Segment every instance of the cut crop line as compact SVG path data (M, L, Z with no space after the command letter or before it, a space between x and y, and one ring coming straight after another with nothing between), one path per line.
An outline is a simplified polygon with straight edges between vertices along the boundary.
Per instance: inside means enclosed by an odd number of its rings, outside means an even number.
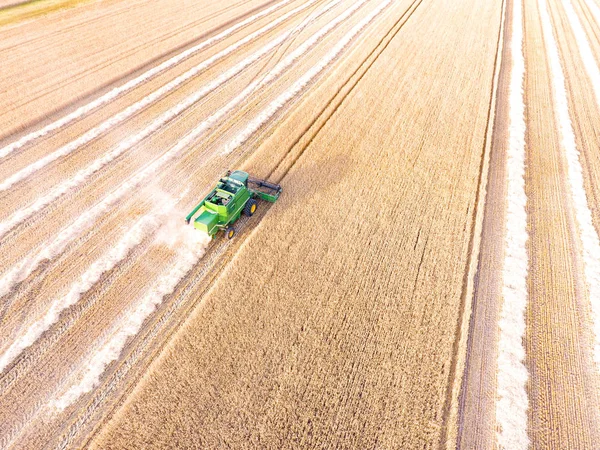
M304 136L308 134L312 127L316 128L287 168L284 170L276 181L280 183L324 127L338 110L375 62L418 8L423 0L415 0L404 12L388 32L377 44L369 54L363 60L346 80L340 89L332 95L315 117L310 123L288 147L286 151L272 170L268 172L267 178L269 178L281 167L284 161L291 153L294 147L300 143Z
M11 344L7 350L0 357L0 373L26 349L32 345L42 334L58 321L61 312L77 303L84 293L93 287L103 274L111 270L126 257L135 246L139 245L148 234L156 230L159 224L157 215L147 215L137 222L125 236L106 254L93 263L81 277L79 281L74 284L66 295L54 301L44 316L28 327L27 331Z
M130 229L110 251L102 255L95 261L72 287L66 297L57 299L42 319L37 321L27 329L26 337L20 336L0 358L0 372L7 370L4 376L0 377L0 392L4 391L11 384L24 373L25 369L31 365L33 361L46 351L49 346L57 341L60 336L76 322L83 312L101 298L102 292L107 290L111 283L107 280L113 279L126 271L141 254L153 243L151 238L162 223L174 213L173 206L188 194L189 189L184 190L176 199L166 195L161 191L154 189L152 196L153 200L152 205L154 212L144 216L133 224ZM61 312L79 303L86 295L84 303L77 311L71 311L55 328L53 325L59 321ZM33 350L28 349L52 326L52 334L44 335L44 341ZM14 365L10 366L11 362L27 348L27 353ZM98 283L102 278L102 287L98 289L90 296L86 296Z
M116 389L116 385L124 378L140 357L141 348L136 346L129 358L121 364L112 376L108 386L104 388L102 392L95 394L94 398L89 402L85 416L80 416L77 420L65 434L64 438L56 448L65 448L72 443L75 436L107 395L110 392ZM198 275L193 279L170 307L166 314L161 317L154 325L150 333L143 338L142 346L147 346L154 338L165 323L170 323L172 314L184 304L183 299L197 284L204 274L203 270L202 275ZM388 44L414 12L416 8L421 2L421 0L417 0L411 6L398 20L394 26L395 30L389 30L394 33L389 39L382 49L387 48ZM169 332L167 336L173 336L183 321L181 321L179 325ZM191 311L195 305L193 303L186 306L186 311ZM226 263L222 263L217 272L221 272ZM373 55L377 49L376 47L368 56L367 59ZM388 35L377 44L381 46ZM186 317L190 312L184 312L182 317ZM211 281L205 291L209 289L212 284ZM359 70L357 69L350 78L355 75ZM214 281L216 274L210 279ZM377 59L379 52L373 60ZM161 350L157 349L154 354ZM170 338L166 337L165 342ZM113 409L117 407L118 403Z
M528 239L525 182L525 134L526 130L524 92L525 62L523 48L523 9L521 0L514 0L511 41L512 64L509 91L509 143L507 151L507 201L505 239L505 251L502 288L503 300L499 322L498 362L496 419L500 429L497 436L499 448L514 450L523 450L528 448L530 442L527 433L527 421L528 399L526 388L528 372L524 364L525 352L523 341L525 330L525 313L528 299L527 280L529 262L526 245Z
M196 231L191 227L182 224L179 228L177 261L165 276L161 277L147 295L130 311L119 321L119 328L101 348L95 352L87 364L81 379L77 384L73 385L57 399L51 402L50 406L55 408L60 412L70 405L82 395L89 392L98 385L101 376L110 363L118 359L128 339L138 333L147 317L152 313L165 297L173 292L181 280L192 268L203 255L211 240L209 236Z
M6 295L19 283L26 279L43 261L50 260L63 252L69 243L90 227L98 218L118 201L140 185L147 178L155 173L189 146L201 135L225 117L236 105L231 102L204 121L196 128L191 131L165 153L116 189L84 214L80 216L70 225L61 231L57 237L46 247L36 255L21 262L5 273L0 280L0 298ZM284 61L273 69L271 74L280 74L302 55L298 52L294 52ZM59 187L65 191L84 181L86 177L92 175L87 168L85 173L79 175ZM40 209L55 195L53 191L49 195L39 200L23 214L27 218L34 213L34 207ZM335 20L338 25L357 10L366 0L362 0ZM266 51L260 51L261 55L285 40L290 31L266 46ZM92 168L100 168L104 164L108 163L107 158L112 155L108 155L94 162ZM302 47L307 51L310 45L314 45L318 42L310 37ZM8 230L9 226L6 222L0 225L0 236ZM321 39L325 34L318 32L312 37L317 36ZM236 73L236 66L229 72ZM330 32L334 27L326 26ZM209 85L204 91L211 91ZM229 76L228 72L222 76ZM14 223L17 220L10 218Z
M585 2L594 17L597 26L600 27L600 7L593 1L595 0L585 0Z
M162 342L168 342L198 302L194 300L190 301L190 294L201 279L206 285L202 293L193 296L199 300L211 287L226 263L223 261L226 250L230 252L231 248L229 243L222 241L209 246L203 259L205 266L190 280L181 289L177 288L177 294L162 314L153 321L144 326L145 333L139 333L126 347L128 352L127 357L120 359L106 382L100 388L95 390L91 399L86 402L85 410L70 424L65 424L66 429L55 449L64 449L74 445L80 445L86 448L86 443L77 443L73 442L84 426L90 422L100 406L106 407L105 400L118 389L123 380L127 379L129 385L124 387L126 392L110 409L115 411L139 378L154 359L153 355L159 354L162 345L156 345L157 336L161 333ZM90 443L99 427L95 426L90 434L86 435L84 439ZM133 381L129 375L135 367L137 375ZM144 363L141 368L138 363L141 359ZM100 413L105 421L107 415Z
M90 291L106 273L115 270L126 271L142 255L147 252L149 247L157 243L162 243L174 248L175 244L173 237L181 237L181 231L173 229L174 221L169 219L179 214L174 214L173 205L178 203L185 195L186 191L177 198L168 197L161 191L154 191L154 196L159 201L153 205L156 212L151 214L147 214L137 221L129 231L112 250L98 259L71 288L66 298L60 299L55 302L44 318L49 320L38 321L30 332L38 333L40 327L46 327L36 336L30 335L29 338L35 338L33 342L29 342L28 346L32 345L41 335L59 320L60 312L79 303L84 294ZM31 348L0 378L0 392L26 374L29 367L54 344L58 341L71 326L93 305L102 297L102 291L106 292L109 288L104 279L101 287L92 295L87 297L81 306L76 310L70 311L49 334L45 334L39 345ZM4 442L15 439L27 424L27 422L19 427L14 427L10 434L3 435ZM1 449L10 446L0 442ZM37 405L38 411L42 404L41 400ZM196 239L194 242L198 242L198 236L189 236Z
M581 23L572 5L571 0L563 0L563 6L572 30L574 36L577 42L577 46L579 50L584 66L592 84L597 104L600 108L600 70L597 63ZM600 16L595 18L599 20Z
M578 150L569 112L565 79L550 18L545 0L538 0L543 31L550 68L554 97L554 107L561 138L561 144L565 152L568 168L567 173L575 214L580 236L585 278L594 321L594 332L596 340L594 359L600 370L600 241L592 220L592 214L588 204L584 183L582 167L579 158L580 154Z
M139 7L139 5L145 3L142 1L131 1L123 8L106 11L99 11L89 18L82 19L71 25L62 27L46 34L36 36L1 48L0 55L8 51L13 50L19 46L35 44L36 50L41 52L46 50L52 46L52 38L72 34L79 34L82 30L86 30L91 25L102 19L107 20L111 20L115 17L129 12ZM218 10L197 21L191 22L190 25L195 26L201 25L226 13L245 2L241 0L236 3L221 10ZM241 17L250 17L252 11L257 11L264 7L275 3L275 0L271 0L266 3L255 8L248 14L239 16L228 23L233 23ZM171 55L182 50L187 45L183 45L171 51ZM190 45L201 40L198 38L186 44ZM220 28L225 29L228 21ZM162 55L166 58L167 55ZM174 35L167 35L171 37Z
M178 257L176 264L158 282L159 288L142 300L129 322L106 344L92 357L90 366L79 383L69 388L62 396L51 403L58 411L62 411L84 394L91 391L99 382L102 374L108 365L119 357L129 337L137 334L145 320L164 296L170 294L203 255L205 246L196 245L203 250L196 253L187 251L183 255L189 255L189 258ZM314 77L313 73L319 73L344 49L353 38L390 4L392 0L386 0L360 22L352 28L332 50L315 66L306 73ZM363 0L348 10L323 30L304 43L307 48L311 46L338 24L345 20L368 0ZM284 67L291 64L302 52L298 51L297 55L293 53L281 63L257 85L266 80L273 81L270 75L280 73ZM290 91L297 93L295 83ZM191 230L192 235L200 234ZM240 134L246 134L246 129ZM196 134L192 132L188 137ZM224 109L229 109L227 104ZM301 84L305 86L307 82Z
M71 386L59 396L51 394L50 399L36 402L36 412L30 412L29 417L23 423L13 427L10 434L6 434L1 437L0 447L10 448L14 441L30 423L30 417L54 415L61 412L63 404L68 407L67 400L77 395L74 389L84 389L95 384L93 377L98 365L109 364L113 358L118 357L120 343L128 341L128 333L133 333L137 326L141 326L144 314L150 314L161 301L164 296L170 293L169 289L173 290L173 283L169 284L167 280L160 280L149 289L144 301L126 312L117 322L123 325L112 334L101 350L95 354L94 358L85 362L82 372L83 378L80 378L78 384ZM196 232L191 228L183 225L175 226L175 219L162 224L158 230L159 238L157 242L170 246L178 261L172 272L177 277L176 269L184 270L191 260L196 260L196 256L203 253L210 241L209 237ZM177 219L177 224L181 223Z
M446 409L448 413L445 422L445 435L446 449L461 448L461 441L463 437L465 421L464 412L464 392L468 385L467 368L470 362L470 354L469 349L472 345L473 331L473 310L476 297L477 274L480 260L484 217L485 217L491 154L493 145L494 125L496 121L496 111L500 78L503 62L504 41L507 16L507 0L502 0L500 8L500 17L493 68L493 74L490 86L490 97L479 172L479 177L475 199L468 253L467 268L464 275L461 299L461 312L457 326L455 344L453 351L453 369L449 373L448 385L453 387L448 391L447 405Z
M105 155L99 158L67 180L56 186L46 194L38 199L30 205L17 211L6 220L0 224L0 239L15 227L69 191L83 184L95 173L159 129L174 118L246 68L276 48L292 35L301 31L298 27L284 33L224 73L219 77L203 87L161 115L141 131L123 141L116 147ZM315 20L342 0L335 0L311 20ZM214 125L215 121L212 116L201 124L202 132L210 125ZM0 297L4 294L0 288ZM225 115L220 114L219 118ZM248 92L247 88L244 92Z
M0 376L0 392L4 392L18 380L27 374L30 369L52 346L56 344L67 331L91 308L98 303L120 277L127 273L146 253L153 243L153 234L149 234L140 244L131 249L130 253L110 271L106 271L98 282L84 294L78 302L65 313L61 314L57 323L51 326L48 331L44 333L29 347L24 350L12 363L8 365Z
M254 15L189 49L167 60L124 84L113 89L107 93L87 104L80 107L71 113L44 127L28 134L16 141L0 149L0 158L3 158L32 141L64 126L75 120L80 118L92 111L130 90L142 83L147 81L164 71L190 57L196 53L224 39L238 30L283 7L293 0L284 0Z
M370 14L357 24L345 35L341 39L322 59L299 79L287 90L273 101L235 138L225 145L222 151L224 155L232 152L243 144L278 111L286 104L295 97L316 77L327 67L331 64L342 51L356 36L365 27L391 3L391 0L385 0Z
M226 48L204 61L193 67L184 73L155 91L86 132L81 136L15 173L0 183L0 191L6 191L15 184L28 178L36 172L54 161L71 153L83 146L157 101L189 80L203 72L235 51L265 34L320 0L311 0L290 11L279 18ZM126 139L121 143L128 148L137 142ZM333 3L331 7L339 1ZM323 13L329 9L328 7Z

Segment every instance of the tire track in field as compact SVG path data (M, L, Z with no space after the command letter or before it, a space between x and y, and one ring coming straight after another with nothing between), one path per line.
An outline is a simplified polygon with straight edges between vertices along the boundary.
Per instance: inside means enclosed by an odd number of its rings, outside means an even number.
M280 110L282 106L287 104L305 89L313 79L320 75L323 70L329 66L362 29L389 5L389 1L385 0L380 7L376 10L362 22L358 24L340 40L332 50L316 65L293 84L293 86L280 95L254 119L250 123L238 136L226 144L222 150L222 154L228 154L241 146L257 131ZM268 82L266 78L261 81L261 83Z
M468 326L468 334L465 351L465 364L460 377L461 388L459 397L456 444L458 449L485 448L494 448L496 441L496 421L495 416L498 318L502 302L501 295L502 271L500 262L504 251L504 226L506 210L506 157L508 142L509 106L508 97L511 67L511 46L512 2L504 1L503 16L501 20L498 48L495 64L495 78L486 138L490 147L487 161L483 167L485 180L482 187L485 200L482 208L483 216L479 236L479 249L472 263L478 265L473 275L471 292L466 299L471 302ZM446 446L451 446L454 442L449 438Z
M33 175L39 170L56 160L72 153L104 134L131 117L139 113L185 83L204 72L227 56L264 35L297 14L308 8L319 0L311 0L287 13L251 34L229 46L211 57L203 61L138 101L105 120L76 139L18 171L0 183L0 191L5 191L9 189L15 184L27 179ZM126 139L126 150L136 143L132 144ZM335 6L337 2L332 2L331 7ZM165 68L155 74L162 72ZM330 9L325 9L324 13Z
M64 434L62 442L57 448L64 448L72 443L73 438L77 433L77 429L89 419L79 417L76 422L74 422L69 431ZM127 372L130 368L135 366L136 361L128 358L122 361L118 371L125 369L124 365L128 364ZM112 390L116 384L122 378L126 377L126 373L122 373L118 380L112 380L110 384ZM88 401L88 405L93 404L95 409L103 400L99 399L98 400ZM182 295L178 297L179 302L187 296ZM95 395L97 400L100 389L98 389ZM191 289L197 282L192 282L190 287ZM187 279L189 275L185 275L183 281ZM215 273L214 277L215 279L219 276ZM177 330L173 330L169 335L171 335ZM88 417L92 412L88 411ZM190 311L194 305L189 307ZM171 321L165 321L167 323L171 323ZM153 342L152 338L149 342ZM118 401L122 403L122 400ZM155 351L161 350L159 349Z
M292 58L285 63L287 64L285 65L290 64L293 62L293 59L297 59L296 58L301 55L294 55L294 58ZM354 5L357 7L352 9L354 10L349 10L351 14L352 13L361 5ZM189 134L188 136L187 135L188 139L190 138ZM329 27L332 28L334 27ZM323 34L322 32L321 35ZM318 32L317 34L319 34Z
M0 280L0 297L5 296L19 284L30 276L44 261L51 260L65 250L68 244L87 230L98 218L131 190L140 185L146 178L160 170L163 170L163 166L187 148L206 131L217 124L240 103L251 94L256 86L251 89L245 89L244 96L238 95L235 102L231 102L204 121L159 158L150 164L142 171L119 185L119 187L70 225L61 231L55 241L32 258L26 259L5 273ZM347 18L368 0L363 0L316 33L284 61L270 72L269 76L263 80L265 83L274 81L292 65L296 60L313 47L328 33L334 29L343 21L339 18ZM277 39L266 46L273 47L278 44ZM281 36L279 41L285 41L287 33ZM229 72L237 73L236 66ZM79 181L76 178L68 181L71 183Z
M94 174L151 135L180 114L220 86L234 77L242 71L277 47L289 37L302 30L297 28L287 31L224 73L219 77L201 88L161 115L141 131L123 141L109 152L93 162L86 168L82 169L73 176L57 186L43 196L38 198L34 203L13 213L9 218L0 224L0 238L32 216L68 192L82 185ZM6 288L14 283L4 277L0 281L0 297L6 294ZM211 121L202 123L202 132L219 121L211 117ZM335 0L323 13L338 4L341 0ZM244 94L248 95L253 92L247 89ZM223 117L225 113L221 112L219 119ZM236 105L230 104L230 110ZM319 42L314 41L313 45Z
M394 24L375 46L373 49L351 74L347 78L340 89L329 98L325 107L318 112L315 117L287 149L271 171L268 172L267 178L277 175L276 179L278 183L282 181L289 171L320 132L327 123L339 109L346 99L362 79L367 72L410 18L424 0L414 0ZM291 163L279 171L287 157L292 157ZM301 144L301 147L297 155L292 155L294 148Z
M454 355L448 381L449 388L445 410L447 415L443 440L448 450L452 448L479 448L485 441L476 444L472 441L461 447L463 435L472 438L478 436L481 417L485 417L485 412L479 411L466 422L465 405L466 396L464 392L468 385L468 375L470 360L470 350L473 345L474 309L477 305L477 295L478 273L481 269L480 264L484 219L486 212L491 155L494 145L494 131L497 112L498 94L503 63L504 43L506 36L506 25L509 17L507 0L503 0L500 6L501 10L490 90L490 99L478 181L473 213L467 260L467 269L464 274L460 316L455 335ZM470 427L465 432L465 426ZM491 433L486 436L489 440ZM491 438L486 444L490 444Z
M347 20L369 0L361 0L355 4L308 39L261 80L250 85L229 103L213 116L213 120L218 121L254 92L278 79L281 74L297 60L305 54L340 24ZM317 64L281 96L270 104L265 111L258 116L261 125L286 103L281 101L281 97L290 98L298 95L300 91L298 87L304 87L308 83L304 80L312 79L333 61L355 36L390 4L392 0L384 0L384 2L348 32L346 36ZM182 149L187 147L206 131L208 122L210 124L211 119L209 119L184 137L184 144L179 147ZM82 392L87 392L92 388L72 387L73 396L69 391L64 400L58 400L59 409L64 409L78 398L75 393ZM203 253L197 253L195 261L184 261L181 269L174 270L179 277L178 281L186 275ZM248 134L247 130L256 128L256 122L251 121L250 125L239 134L243 139L234 140L233 144L236 148L241 146L245 141ZM97 364L101 374L92 374L92 370L87 378L98 380L107 365ZM169 274L167 278L170 284L173 275ZM151 314L150 310L143 308L144 313ZM119 340L120 345L124 345L125 341ZM112 352L109 357L119 354ZM227 149L232 150L231 143ZM275 110L272 105L277 106ZM315 66L319 70L314 70Z
M593 224L591 211L589 207L583 179L582 167L579 159L580 153L577 146L569 111L564 74L550 18L545 0L538 0L540 9L540 15L550 67L554 97L554 106L561 138L561 145L565 153L568 170L568 180L572 197L573 206L582 244L584 272L590 302L595 323L594 332L597 340L594 355L594 360L600 369L600 240ZM600 105L600 92L598 92L598 102ZM578 45L584 44L579 40ZM592 69L592 75L596 74Z
M153 68L117 87L89 103L78 108L74 111L58 120L24 136L18 140L0 149L0 159L19 149L25 145L55 130L57 130L103 105L144 82L149 80L169 68L188 58L194 54L222 40L236 31L290 3L293 0L282 0L281 2L248 18L220 33L173 57Z

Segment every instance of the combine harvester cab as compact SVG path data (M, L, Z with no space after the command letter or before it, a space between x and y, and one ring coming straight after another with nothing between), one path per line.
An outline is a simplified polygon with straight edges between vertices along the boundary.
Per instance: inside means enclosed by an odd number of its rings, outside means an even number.
M262 180L251 178L246 172L240 171L228 172L220 179L217 185L186 217L186 223L193 221L194 227L212 237L220 230L224 230L226 235L230 240L235 234L234 223L238 220L242 213L250 217L255 213L257 206L257 198L273 203L278 199L282 191L281 186Z

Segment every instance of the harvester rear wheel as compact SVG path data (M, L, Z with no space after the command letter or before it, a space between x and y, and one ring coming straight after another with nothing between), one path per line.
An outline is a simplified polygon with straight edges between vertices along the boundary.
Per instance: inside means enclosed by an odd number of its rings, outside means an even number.
M247 216L252 216L255 212L257 208L257 204L256 200L250 198L244 207L244 214Z
M233 226L229 226L225 231L225 234L228 239L232 239L233 238L235 234L235 230Z

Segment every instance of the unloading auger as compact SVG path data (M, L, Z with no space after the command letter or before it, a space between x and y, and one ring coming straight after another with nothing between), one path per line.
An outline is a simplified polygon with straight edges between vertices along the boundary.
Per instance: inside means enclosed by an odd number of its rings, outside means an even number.
M229 240L235 235L235 229L233 225L240 217L242 213L251 217L257 209L258 199L273 203L278 199L282 191L282 186L250 177L248 173L238 170L232 172L228 171L219 181L216 186L186 217L186 224L192 222L195 228L206 233L212 237L222 229Z

